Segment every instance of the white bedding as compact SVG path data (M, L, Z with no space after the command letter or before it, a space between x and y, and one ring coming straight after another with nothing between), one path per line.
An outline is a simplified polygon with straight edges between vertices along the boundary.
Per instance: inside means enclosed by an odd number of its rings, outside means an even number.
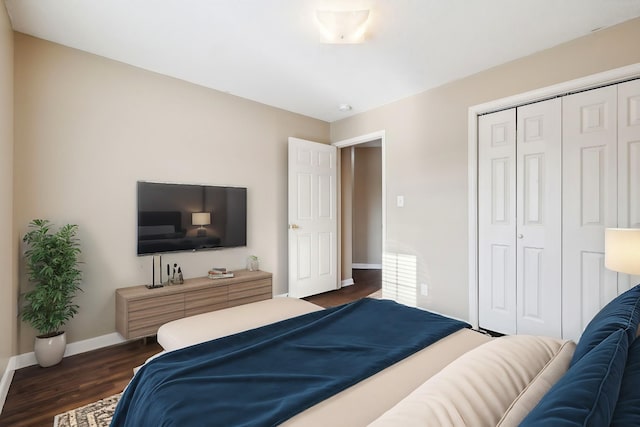
M549 389L567 370L576 345L570 341L563 342L554 338L521 335L501 337L484 344L462 355L418 387L408 396L371 424L372 427L400 427L487 426L514 427L519 425L526 415Z
M455 359L468 351L484 343L490 341L490 337L464 328L442 339L417 353L363 381L306 410L282 424L284 426L317 427L336 426L365 426L375 420Z
M300 299L290 298L275 298L201 314L176 320L163 325L159 329L157 335L158 343L167 351L174 350L229 335L251 329L311 312L322 310L322 307Z

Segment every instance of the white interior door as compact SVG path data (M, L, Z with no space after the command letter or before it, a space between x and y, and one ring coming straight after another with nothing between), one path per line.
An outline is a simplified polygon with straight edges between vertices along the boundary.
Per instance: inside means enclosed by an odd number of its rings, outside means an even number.
M561 337L562 247L561 185L562 179L562 132L561 99L557 98L517 108L517 146L516 150L517 190L517 249L516 253L517 267L517 333Z
M619 228L640 228L640 79L618 84L618 224ZM640 275L634 276L618 273L618 293L622 293L640 282Z
M604 268L604 227L617 227L617 87L609 86L563 97L563 311L563 338L577 340L588 323L601 307L617 295L617 274Z
M337 272L337 148L333 146L289 137L288 178L288 211L289 229L288 233L289 251L289 296L299 298L338 289Z
M478 263L479 285L478 299L479 307L479 325L483 328L507 334L516 334L516 131L516 109L502 111L478 117Z

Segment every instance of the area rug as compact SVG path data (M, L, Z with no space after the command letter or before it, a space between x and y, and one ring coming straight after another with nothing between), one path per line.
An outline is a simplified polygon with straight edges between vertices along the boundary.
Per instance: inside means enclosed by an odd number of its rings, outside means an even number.
M122 393L120 393L106 398L72 410L56 415L54 419L54 427L108 427L110 423L117 404L120 398Z

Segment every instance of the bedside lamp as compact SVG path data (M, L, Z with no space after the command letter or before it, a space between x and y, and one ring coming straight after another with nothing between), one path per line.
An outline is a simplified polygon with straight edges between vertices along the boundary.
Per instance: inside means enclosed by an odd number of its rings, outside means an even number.
M634 275L640 275L640 229L607 228L605 231L605 265L608 269L619 272Z
M211 214L208 212L196 212L192 214L192 225L200 226L198 227L197 234L198 237L204 237L207 235L206 230L203 226L211 224Z

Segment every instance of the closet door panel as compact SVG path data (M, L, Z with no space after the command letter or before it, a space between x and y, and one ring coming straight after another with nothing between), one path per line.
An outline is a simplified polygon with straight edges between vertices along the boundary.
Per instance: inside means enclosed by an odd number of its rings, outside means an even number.
M515 193L516 189L515 126L515 108L479 117L478 122L479 147L478 184L479 189L478 200L479 242L478 254L479 276L479 327L507 334L516 334L516 243L516 212Z
M640 228L640 79L618 84L618 228ZM618 273L618 293L624 292L640 282L640 276L634 276Z
M561 288L562 276L561 229L562 223L561 208L562 156L561 99L557 98L517 108L517 191L517 243L516 247L517 273L517 333L561 337Z
M577 340L588 323L598 310L617 294L617 283L616 274L604 268L604 228L617 226L617 87L611 86L566 96L562 99L563 121L563 192L562 237L563 241L562 258L563 262L562 297L563 338Z

